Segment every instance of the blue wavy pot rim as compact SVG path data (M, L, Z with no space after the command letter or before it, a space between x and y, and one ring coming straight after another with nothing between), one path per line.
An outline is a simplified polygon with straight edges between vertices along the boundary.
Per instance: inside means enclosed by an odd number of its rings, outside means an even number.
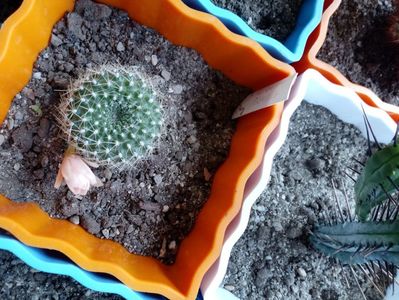
M167 299L159 295L150 294L134 291L113 277L86 271L82 269L68 259L54 253L54 251L41 249L32 247L26 245L7 233L0 231L0 250L4 250L10 252L29 266L39 271L52 274L69 276L74 279L86 288L99 292L114 294L118 295L126 299L133 300L156 300ZM196 300L203 300L201 293L200 292Z
M287 63L297 62L302 58L307 41L310 35L315 29L320 24L323 12L324 0L303 0L294 30L283 43L271 37L255 31L241 18L233 12L215 5L211 0L183 0L184 3L190 7L210 14L218 18L228 28L235 33L246 36L251 39L257 42L275 58Z

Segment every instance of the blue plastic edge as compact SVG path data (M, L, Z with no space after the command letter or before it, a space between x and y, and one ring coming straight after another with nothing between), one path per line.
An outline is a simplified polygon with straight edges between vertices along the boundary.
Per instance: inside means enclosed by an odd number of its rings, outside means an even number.
M141 293L132 290L115 279L108 278L83 270L76 265L66 260L59 258L51 257L42 250L27 246L14 238L1 233L0 234L0 249L8 251L12 253L31 267L40 271L53 274L70 276L84 286L95 291L120 295L126 299L139 300L146 300L165 299L159 296Z
M13 237L0 232L0 249L11 252L12 253L31 267L37 270L48 273L60 275L65 275L71 277L84 286L95 291L120 295L121 296L126 299L137 300L156 300L165 299L164 297L157 295L149 294L133 291L125 285L117 280L86 271L82 269L73 263L65 259L51 256L49 253L37 248L30 247L24 244ZM199 300L203 299L201 293L200 293L197 298Z
M275 58L287 63L292 63L300 60L304 52L307 40L312 32L319 24L321 20L323 11L324 0L304 0L300 12L298 16L296 25L293 31L283 43L269 36L262 34L251 29L245 21L231 11L219 7L213 4L211 0L182 0L185 4L194 9L209 13L215 16L231 30L235 33L246 36L251 39L257 42Z
M4 233L0 232L0 250L4 250L10 252L20 259L29 266L39 271L52 274L69 276L87 288L98 292L114 294L118 295L126 299L133 300L155 300L166 299L159 295L142 293L134 291L116 279L109 277L102 276L98 274L86 271L82 269L69 260L55 257L41 249L28 246L11 236ZM200 290L197 297L197 300L204 300Z

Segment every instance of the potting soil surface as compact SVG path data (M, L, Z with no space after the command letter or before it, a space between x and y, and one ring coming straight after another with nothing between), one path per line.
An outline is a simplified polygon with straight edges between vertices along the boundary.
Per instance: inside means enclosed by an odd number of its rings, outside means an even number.
M181 241L191 230L197 214L208 197L213 175L227 156L235 124L231 119L232 113L249 92L209 67L197 52L187 48L175 46L154 31L132 21L125 12L85 0L77 1L74 12L68 14L54 27L50 45L40 55L34 67L32 79L15 99L1 130L0 156L5 158L0 167L0 192L15 201L34 201L53 217L67 219L99 237L119 242L133 253L155 257L166 263L173 263ZM61 93L67 88L70 81L76 79L86 68L94 68L103 64L117 64L139 67L150 79L160 92L165 113L164 132L152 154L140 161L131 169L123 172L110 168L100 168L94 171L103 180L104 188L94 188L83 198L75 197L65 186L57 190L53 188L58 168L67 147L55 119Z
M333 199L330 178L342 178L349 193L352 184L343 177L341 172L348 165L353 166L352 156L361 158L366 151L365 139L361 137L358 130L339 121L324 109L304 103L293 116L287 140L275 159L270 182L268 188L256 203L252 212L248 229L234 248L225 280L223 286L241 299L285 299L355 300L363 299L352 277L345 268L346 277L351 277L349 288L345 282L343 271L336 264L313 251L308 242L308 229L318 222L325 220L324 210L337 211ZM381 14L385 15L392 11L392 1L357 0L353 1L344 0L335 22L349 25L331 26L327 41L330 45L324 47L319 57L334 64L354 80L360 75L366 80L360 84L370 84L370 79L377 84L372 87L385 101L396 102L391 78L373 78L373 74L384 74L382 69L364 77L361 68L349 62L356 57L343 50L355 42L353 38L341 36L340 32L345 31L350 32L362 27L360 21L370 28L379 22ZM10 298L14 289L19 288L18 298L35 296L38 300L48 293L56 294L60 286L71 292L62 294L63 299L75 299L74 293L91 293L65 277L39 273L38 279L32 278L32 270L7 254L0 252L1 274L8 274L10 280L1 278L1 296ZM370 299L380 299L368 281L361 279L363 289ZM104 294L97 294L92 298L105 299L114 297ZM265 1L256 0L251 2L261 4ZM386 85L386 88L378 88L378 84ZM281 0L279 4L284 5L285 0Z
M383 101L397 105L399 104L399 50L398 43L394 44L387 33L388 21L388 17L395 9L395 0L376 1L374 0L344 0L338 10L333 16L330 23L326 40L317 57L335 67L352 82L369 88L380 97Z
M241 0L232 1L226 0L211 0L216 5L231 11L239 16L253 29L257 32L259 32L283 42L295 28L297 15L298 15L302 4L302 0L275 0L263 1Z

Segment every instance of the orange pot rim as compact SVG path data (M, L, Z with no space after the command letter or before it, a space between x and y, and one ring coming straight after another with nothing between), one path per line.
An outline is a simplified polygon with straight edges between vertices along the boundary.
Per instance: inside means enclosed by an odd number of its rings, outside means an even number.
M320 24L314 31L309 38L305 49L305 53L301 61L293 64L298 73L302 73L310 68L316 69L318 71L331 82L337 84L347 87L356 92L363 101L369 105L383 109L397 122L399 121L399 107L384 102L371 90L365 87L350 81L340 72L334 67L317 58L317 54L323 45L327 35L329 22L334 13L338 10L342 0L326 0L324 4L324 12Z
M153 258L130 254L120 245L114 242L97 238L86 232L80 227L67 221L52 219L34 203L15 203L0 195L0 226L28 245L35 247L57 250L63 253L84 269L95 272L101 272L113 275L134 290L161 294L171 299L194 299L204 274L220 254L224 233L229 223L239 211L242 203L244 186L248 178L260 163L262 158L262 148L270 134L279 123L283 105L281 103L251 114L240 119L231 146L229 157L216 173L210 197L197 218L197 222L188 237L182 242L175 265L165 266ZM280 80L294 73L294 69L270 56L256 43L246 38L230 32L215 17L190 9L179 0L156 0L143 2L139 0L101 0L101 2L126 10L133 19L159 31L173 43L197 49L209 64L240 84L257 89ZM73 8L74 0L57 1L51 0L25 0L19 10L6 21L0 31L0 121L4 120L13 98L30 79L34 62L42 49L46 47L50 39L52 27L65 13Z

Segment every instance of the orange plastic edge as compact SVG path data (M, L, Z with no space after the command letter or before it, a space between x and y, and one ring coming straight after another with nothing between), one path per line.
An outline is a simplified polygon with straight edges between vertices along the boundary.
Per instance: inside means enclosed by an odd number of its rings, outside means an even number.
M382 106L379 102L374 100L379 98L369 89L360 85L351 82L334 67L318 59L317 54L323 45L327 35L329 22L333 14L339 7L342 0L325 0L323 16L321 22L308 39L303 58L299 62L292 64L299 74L310 68L316 69L331 82L337 84L347 87L355 91L363 101L369 105L383 109L397 122L399 121L399 108L393 105L386 103Z
M227 226L240 209L246 181L261 161L263 147L269 135L279 123L283 105L281 103L242 118L237 125L237 129L232 141L229 157L216 173L210 197L198 216L197 221L191 233L182 243L174 265L166 266L152 258L130 254L120 245L111 241L98 239L81 228L66 221L52 219L34 203L16 203L0 195L0 227L10 232L23 242L31 246L57 250L65 254L80 266L90 271L110 273L134 290L161 294L170 299L194 299L198 291L203 275L220 254L224 233ZM154 0L150 1L130 0L102 0L101 2L125 9L133 19L160 32L175 44L183 45L198 50L209 64L222 72L236 82L251 88L257 89L287 77L294 72L293 68L272 58L256 43L246 38L231 33L214 17L188 8L178 0ZM40 51L47 46L53 26L65 13L73 8L74 0L55 1L51 0L25 0L21 8L5 22L0 32L0 122L4 120L13 98L30 79L33 65Z

